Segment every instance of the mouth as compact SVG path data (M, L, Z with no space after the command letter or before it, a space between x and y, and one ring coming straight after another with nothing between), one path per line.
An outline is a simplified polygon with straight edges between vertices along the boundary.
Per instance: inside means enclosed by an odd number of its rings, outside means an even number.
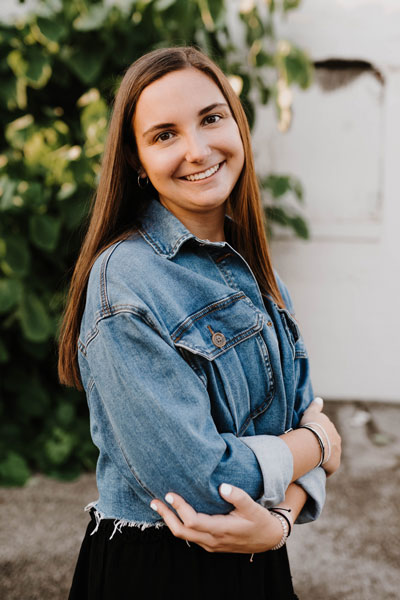
M223 161L214 166L209 168L204 171L193 174L192 174L185 176L179 178L186 181L188 181L192 182L201 181L207 179L208 179L218 172L221 167L225 161Z

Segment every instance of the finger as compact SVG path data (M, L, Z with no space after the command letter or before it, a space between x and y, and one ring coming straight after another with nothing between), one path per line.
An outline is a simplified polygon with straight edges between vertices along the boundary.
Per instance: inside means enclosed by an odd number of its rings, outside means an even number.
M322 411L324 406L324 402L322 398L320 397L315 397L313 403L311 403L315 406L319 407L320 411L319 409L320 413Z
M230 515L211 515L203 513L199 513L194 510L192 506L187 503L182 497L175 493L168 493L165 498L167 502L173 506L186 527L201 532L209 533L213 536L218 535L225 531L228 526L227 519Z
M163 519L166 524L173 534L174 536L186 539L184 535L185 533L185 528L183 524L180 520L170 508L165 504L158 500L153 500L149 506L158 513Z
M237 510L241 516L251 518L254 513L263 507L259 505L242 489L229 484L223 483L219 488L220 495L228 502L234 505Z
M150 505L152 509L158 512L174 536L188 541L192 541L199 544L204 544L211 547L215 542L213 536L207 531L200 531L187 527L172 510L159 500L152 500ZM178 495L174 494L174 498Z
M322 412L324 403L323 404L323 399L319 397L316 397L306 410L305 410L303 414L303 419L305 418L304 417L311 418L313 414L318 414Z
M207 530L205 526L201 527L201 514L196 512L191 505L186 502L182 497L175 493L168 493L165 497L165 499L169 504L173 506L176 511L186 527L193 529Z

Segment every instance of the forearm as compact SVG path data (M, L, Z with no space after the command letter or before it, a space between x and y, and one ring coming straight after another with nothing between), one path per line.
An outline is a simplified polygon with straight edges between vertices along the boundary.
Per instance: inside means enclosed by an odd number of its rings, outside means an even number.
M318 441L312 432L306 429L301 428L289 432L279 436L286 444L289 448L293 457L293 472L291 482L295 481L299 478L315 468L319 463L321 456L321 450Z
M300 486L295 483L291 483L287 489L284 501L279 503L279 507L290 509L290 517L293 523L297 520L297 518L304 506L307 500L307 493Z

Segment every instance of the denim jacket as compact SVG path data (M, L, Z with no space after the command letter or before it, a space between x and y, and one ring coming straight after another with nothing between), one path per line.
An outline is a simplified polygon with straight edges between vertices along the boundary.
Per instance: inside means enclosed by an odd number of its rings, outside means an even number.
M293 473L292 453L280 436L289 428L297 426L302 413L313 399L307 354L293 312L291 300L286 288L278 277L278 283L287 308L281 309L270 299L263 299L254 276L247 263L228 242L211 242L197 238L170 212L155 199L149 202L139 230L130 237L111 246L98 257L91 271L78 346L79 367L89 406L92 438L99 450L97 469L98 501L92 503L99 517L112 518L143 527L160 524L160 518L150 507L151 498L163 498L169 490L180 494L198 511L212 514L229 512L233 508L219 496L218 486L224 482L238 486L266 507L282 502ZM297 521L306 522L318 517L325 499L325 471L319 466L297 481L308 492L308 500Z

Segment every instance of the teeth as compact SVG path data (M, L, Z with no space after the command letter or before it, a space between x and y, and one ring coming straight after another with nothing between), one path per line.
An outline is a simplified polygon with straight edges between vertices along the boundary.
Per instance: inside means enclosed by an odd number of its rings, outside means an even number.
M195 181L203 179L209 177L215 173L216 172L217 172L220 167L220 164L217 165L203 172L187 176L184 178L190 181Z

